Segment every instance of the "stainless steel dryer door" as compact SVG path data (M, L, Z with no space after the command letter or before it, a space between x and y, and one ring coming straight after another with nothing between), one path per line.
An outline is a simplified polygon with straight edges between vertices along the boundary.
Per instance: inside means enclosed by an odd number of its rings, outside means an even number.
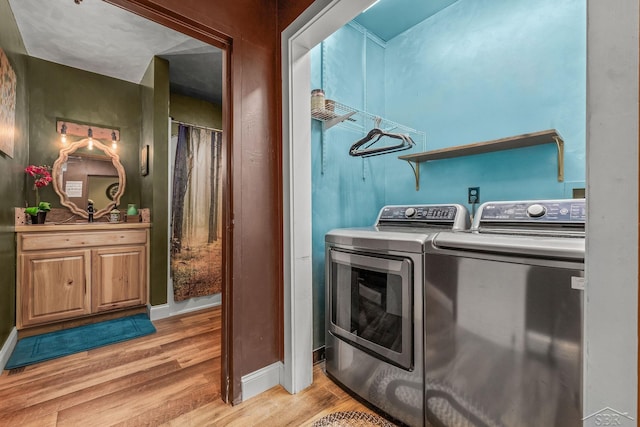
M329 305L329 332L335 336L352 344L375 357L408 370L413 368L413 360L412 299L413 291L411 259L348 251L333 248L328 251Z

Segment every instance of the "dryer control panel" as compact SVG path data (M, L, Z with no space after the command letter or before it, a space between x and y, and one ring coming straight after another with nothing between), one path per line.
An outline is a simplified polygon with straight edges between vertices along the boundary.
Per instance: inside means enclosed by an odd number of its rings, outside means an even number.
M453 204L451 205L400 205L386 206L381 209L376 222L376 226L424 226L435 225L440 226L445 225L449 228L456 230L461 229L468 229L470 220L467 209L461 205Z

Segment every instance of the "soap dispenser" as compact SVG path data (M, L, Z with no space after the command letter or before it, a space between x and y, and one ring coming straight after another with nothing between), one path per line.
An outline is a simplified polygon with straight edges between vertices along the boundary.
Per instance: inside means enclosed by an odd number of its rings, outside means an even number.
M94 213L94 209L93 202L91 199L88 199L88 206L87 210L88 214L88 222L91 223L94 221L93 217Z

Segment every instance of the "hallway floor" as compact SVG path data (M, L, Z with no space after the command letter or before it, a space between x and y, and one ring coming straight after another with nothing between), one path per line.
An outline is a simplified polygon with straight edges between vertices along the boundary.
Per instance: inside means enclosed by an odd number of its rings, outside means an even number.
M339 411L371 411L352 398L326 377L320 364L314 367L314 384L296 395L291 395L279 386L236 406L225 405L220 398L221 308L215 308L156 321L156 334L30 366L21 371L3 371L0 377L0 426L176 426L308 426L322 416Z

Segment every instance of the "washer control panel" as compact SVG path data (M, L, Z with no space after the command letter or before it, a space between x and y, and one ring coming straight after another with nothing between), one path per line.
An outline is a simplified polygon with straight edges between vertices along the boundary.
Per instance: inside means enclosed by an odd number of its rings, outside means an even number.
M562 200L521 201L515 202L489 202L482 205L479 210L477 219L481 222L494 222L512 223L525 222L529 223L533 222L552 223L585 223L586 219L586 204L585 199L566 199Z
M453 205L403 205L385 206L381 210L375 225L404 226L421 226L438 225L442 226L444 224L453 229L469 229L469 217L467 209L461 205L451 204Z

